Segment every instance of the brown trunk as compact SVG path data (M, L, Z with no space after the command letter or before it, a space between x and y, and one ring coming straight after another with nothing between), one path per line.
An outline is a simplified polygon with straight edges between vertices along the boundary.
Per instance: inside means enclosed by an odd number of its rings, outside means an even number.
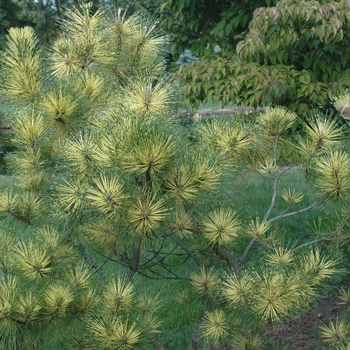
M193 334L190 343L188 347L188 350L200 350L201 336L200 324L198 323L196 323L193 330Z
M133 259L129 267L131 268L127 277L127 283L131 282L134 276L137 272L138 270L140 257L141 245L141 238L139 238L137 244L134 249L133 254Z
M159 341L157 338L153 337L150 340L151 343L153 347L157 350L167 350Z
M238 258L234 256L228 251L221 247L217 245L214 249L215 253L222 258L227 261L230 266L232 272L237 276L239 275L241 267L241 259Z

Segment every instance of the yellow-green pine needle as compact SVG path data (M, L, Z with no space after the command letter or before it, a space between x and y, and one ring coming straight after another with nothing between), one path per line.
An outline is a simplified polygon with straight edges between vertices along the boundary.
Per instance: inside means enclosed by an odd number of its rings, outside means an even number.
M69 287L58 284L53 284L48 287L45 291L44 296L44 308L48 318L51 319L61 320L66 316L68 307L74 299L74 295Z
M320 193L336 198L341 197L348 193L350 189L350 157L347 153L343 151L335 150L315 160L315 167L317 174L316 185Z
M343 304L348 306L349 308L350 306L350 288L346 288L342 287L340 291L338 296L341 301L340 300L339 304Z
M129 326L127 322L123 322L118 320L112 325L112 332L113 336L112 337L113 349L123 350L127 350L134 349L137 344L139 343L141 335L141 330L137 326L135 322Z
M175 222L173 226L173 231L178 237L182 238L191 236L195 227L192 219L190 215L182 210L181 210L180 214L177 214Z
M111 52L111 38L108 39L105 35L105 30L103 20L102 11L97 11L91 16L91 2L76 8L66 11L66 16L62 23L63 32L70 34L58 39L53 45L52 58L52 68L54 75L59 77L71 75L74 72L82 68L87 69L98 63L103 64L107 64L111 62L114 56L113 52Z
M223 283L224 288L223 291L223 296L230 302L238 306L243 303L247 302L251 299L254 292L253 287L253 282L249 277L245 275L241 275L239 278L235 275L230 275Z
M91 275L91 269L90 269L84 264L79 264L69 271L67 276L68 280L71 284L72 288L74 289L78 287L83 288L83 289L88 287L90 283Z
M143 321L142 319L142 328L144 332L152 335L161 333L161 331L159 329L161 325L161 323L158 319L158 317L152 314L146 314L144 317Z
M315 155L315 153L317 150L317 149L314 143L311 139L307 139L303 138L298 143L296 147L299 152L301 156L302 157L306 157L304 158L308 159Z
M151 174L158 173L163 170L163 169L175 152L175 144L171 136L165 138L160 135L155 135L145 140L145 141L134 146L128 151L121 155L121 162L124 168L129 172L143 174L147 172Z
M264 175L268 175L273 173L278 169L273 158L268 156L262 161L264 162L257 161L255 165L256 170L259 174Z
M265 342L263 338L261 336L254 334L238 334L240 335L235 335L232 342L232 347L233 345L234 349L241 350L258 350L262 349Z
M276 108L271 108L267 111L259 115L257 119L257 123L260 128L265 131L270 135L275 136L280 135L284 131L288 130L293 125L297 118L296 114L287 110L286 108L282 107L274 107Z
M316 115L315 119L305 126L308 135L312 143L314 150L322 146L328 146L332 143L339 141L344 135L343 131L339 124L337 120L329 117L325 118L320 115Z
M42 85L41 60L36 50L36 48L38 41L33 28L27 27L22 28L10 28L7 45L2 62L3 73L6 78L1 89L4 94L13 99L30 98L32 97L40 91Z
M299 294L296 285L293 289L293 284L287 284L282 274L276 273L274 275L270 274L261 278L259 284L256 285L256 294L253 300L253 307L256 315L264 320L272 321L276 321L286 316L294 305L297 305Z
M3 264L2 269L7 269L7 262L9 254L9 252L16 243L17 238L15 238L14 232L11 230L5 228L1 228L0 231L0 239L1 243L0 248L0 258Z
M60 234L55 230L57 229L52 226L47 225L36 230L36 234L37 242L39 242L41 246L45 246L44 247L52 250L57 248L60 243Z
M179 304L190 304L192 300L188 292L186 291L182 291L178 293L177 293L174 298L175 302Z
M47 126L43 117L41 114L34 114L33 112L29 115L17 115L12 123L12 127L15 132L14 142L22 146L26 146L35 150L38 148L39 143L47 133Z
M266 255L267 262L271 265L282 267L288 265L292 263L294 259L292 251L286 249L282 247L277 247L274 252Z
M42 307L40 306L38 298L31 292L26 291L26 293L21 295L16 306L16 311L18 314L22 322L28 323L38 319L39 315L40 310L41 311Z
M284 189L282 190L281 197L285 200L288 205L292 205L302 201L303 197L304 199L304 194L293 189L287 188L289 189Z
M154 296L142 295L139 299L137 303L137 307L141 314L143 315L147 313L153 313L159 310L160 306L159 294L158 294Z
M136 234L143 235L147 235L158 230L162 221L163 221L168 214L168 210L165 206L165 202L164 198L157 199L156 197L151 197L149 194L140 198L138 198L132 208L130 208L128 212L127 219L130 224L131 232Z
M216 343L218 343L227 333L228 327L226 323L226 317L224 311L220 309L218 309L211 312L206 311L201 325L202 332L204 337L208 337Z
M174 99L173 93L172 86L164 83L163 84L159 83L153 87L151 83L146 83L141 80L133 83L128 84L127 88L124 91L123 97L124 105L134 111L145 113L156 114L160 114L168 110L173 103Z
M25 190L30 191L32 191L38 194L44 189L44 187L49 179L49 174L39 170L38 172L30 174L23 174L18 176L19 186Z
M0 300L8 302L16 298L16 296L19 290L18 279L19 278L10 275L7 279L2 278L1 280L0 278ZM3 310L4 312L4 309L0 309Z
M0 349L6 350L9 349L13 349L20 350L19 346L19 325L15 318L16 316L15 311L16 301L19 290L17 279L11 276L9 276L7 280L0 280L0 337L1 341L0 345Z
M120 181L117 177L108 177L102 174L97 178L94 179L94 182L97 188L90 189L86 197L91 201L91 205L103 214L110 216L115 214L116 209L117 209L124 204L125 200L128 196L124 194L124 183Z
M78 122L78 112L79 105L77 99L77 97L66 89L60 88L58 90L46 93L43 98L41 104L48 118L49 125L55 129L59 134L65 133L68 131L73 131Z
M238 155L251 146L253 139L249 128L245 127L238 123L234 124L233 125L219 119L214 119L209 123L205 123L198 126L199 135L203 138L203 140L220 148L224 153L228 153L231 155Z
M190 200L194 199L200 190L214 190L219 181L221 173L216 164L209 164L208 159L201 159L199 154L195 159L186 159L186 162L174 168L164 176L164 180L169 191L175 196L184 200Z
M17 201L17 195L13 193L12 189L7 189L0 193L0 210L6 212L10 213L14 211Z
M28 176L33 176L39 174L45 164L45 161L42 155L40 148L34 152L30 149L26 149L22 152L15 154L14 159L16 163L16 167L15 172L20 175L26 174Z
M250 235L259 239L269 230L270 226L270 224L264 220L260 221L260 218L257 217L255 221L253 220L251 220L246 232Z
M103 347L105 349L112 349L113 345L114 345L112 339L113 335L111 329L113 320L105 318L93 318L95 319L90 319L88 322L88 327L89 331L93 334L94 339L100 343Z
M82 184L80 180L75 179L70 181L64 180L64 183L57 186L56 189L57 190L59 203L63 205L65 212L69 212L73 210L78 212L82 210L86 203L86 196L87 190L86 185Z
M98 220L90 224L85 225L82 230L94 241L97 243L104 245L104 244L108 245L113 244L116 246L119 241L117 233L118 233L117 229L113 226L113 222L109 219L104 220Z
M1 317L1 314L0 317L0 334L1 340L0 349L3 350L11 349L16 350L21 350L22 348L20 342L20 328L17 322L6 313L6 317Z
M51 262L51 256L45 251L36 246L31 242L27 243L20 243L14 250L12 258L13 262L18 269L27 277L33 280L38 280L45 277L52 272Z
M343 349L346 349L346 345L348 344L349 340L350 324L344 319L339 319L337 318L335 322L330 321L328 326L326 325L320 325L321 335L325 342L330 343L334 346L338 347L343 346Z
M38 194L34 192L30 191L26 191L24 192L19 194L18 197L18 209L21 214L28 220L34 215L36 215L40 213L42 200Z
M201 294L206 294L210 296L214 293L219 284L219 275L217 271L213 268L211 268L207 269L203 267L197 272L195 272L190 275L191 282L190 282L193 287L195 291Z
M88 288L84 290L75 306L75 307L79 314L84 315L85 315L93 311L98 305L100 300L98 296L97 297L96 292L93 288L89 287Z
M316 286L321 284L324 279L329 278L334 275L337 271L336 267L337 263L333 260L321 254L320 250L313 250L303 259L302 266L303 273L306 279L308 279L309 283Z
M105 82L103 78L95 73L87 70L84 70L81 77L78 81L78 87L81 91L81 94L86 97L90 101L94 101L101 102L105 99L106 95L105 88Z
M96 144L96 140L90 135L83 135L81 134L72 140L68 140L65 144L62 151L63 155L68 162L82 174L85 174L88 169L92 167L93 163L94 165L98 159L99 152Z
M103 298L106 310L108 310L114 314L118 314L122 311L128 310L131 306L134 294L133 291L133 284L129 283L122 279L117 279L117 281L114 280L108 283L105 290L103 294Z
M230 243L238 234L241 228L240 223L234 210L227 208L221 208L209 213L207 217L203 219L202 224L203 225L204 237L213 245L217 244L224 245Z
M78 55L74 52L74 48L70 40L66 38L59 38L53 43L52 48L52 54L51 58L52 66L51 66L53 74L59 78L66 76L70 76L79 69L79 65L80 61Z

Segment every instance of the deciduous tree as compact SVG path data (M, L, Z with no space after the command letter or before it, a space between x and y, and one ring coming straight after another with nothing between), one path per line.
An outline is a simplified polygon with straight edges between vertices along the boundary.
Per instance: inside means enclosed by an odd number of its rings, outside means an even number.
M201 101L213 100L224 105L229 103L246 104L251 106L266 105L285 105L290 109L300 113L316 107L322 107L332 104L334 95L340 94L348 88L349 74L349 39L347 34L349 25L349 4L345 1L320 1L304 2L289 0L282 0L272 7L256 7L245 38L236 45L237 55L218 57L213 61L204 59L183 67L179 74L186 87L187 102L196 106ZM221 48L225 53L225 45Z

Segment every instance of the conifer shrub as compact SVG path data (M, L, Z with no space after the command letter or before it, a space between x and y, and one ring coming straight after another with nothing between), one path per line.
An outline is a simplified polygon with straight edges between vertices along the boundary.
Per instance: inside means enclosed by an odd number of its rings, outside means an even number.
M201 311L194 321L191 339L186 339L191 350L219 344L244 349L269 348L263 332L265 326L296 314L310 305L329 286L340 279L347 266L342 258L348 238L348 211L341 209L331 228L292 242L287 240L283 231L283 219L291 218L336 200L346 207L350 184L350 157L343 140L343 131L339 124L319 113L305 124L302 136L289 132L298 116L282 107L272 108L253 119L229 118L198 119L189 129L175 121L179 89L166 74L165 49L169 39L159 32L156 23L141 13L126 17L122 12L112 13L102 10L92 13L90 4L67 11L61 24L62 32L49 49L40 48L32 28L11 28L1 60L2 95L22 103L20 107L8 116L8 122L15 131L14 141L19 149L8 157L9 167L16 179L16 186L0 192L0 209L4 224L1 229L0 265L0 349L130 349L165 348L166 341L160 333L162 320L157 314L165 302L156 295L143 295L142 285L134 286L135 274L168 283L172 280L188 281L188 288L179 294L168 297ZM248 220L242 218L243 206L233 206L243 194L227 187L230 181L254 172L272 184L267 207L262 209L263 215L252 213ZM298 183L280 184L288 171L298 171L306 177L314 195L307 198ZM281 168L282 155L292 148L296 162ZM113 269L105 269L105 264L114 265Z

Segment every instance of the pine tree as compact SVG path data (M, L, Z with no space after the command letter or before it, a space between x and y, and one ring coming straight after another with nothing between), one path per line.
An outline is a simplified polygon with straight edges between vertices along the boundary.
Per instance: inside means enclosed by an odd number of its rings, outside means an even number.
M120 10L113 14L107 10L91 11L91 3L66 12L61 24L62 34L48 50L41 48L32 28L10 29L6 49L1 60L2 95L17 101L18 108L7 118L13 129L18 150L8 157L9 166L17 181L16 187L0 194L0 209L8 226L1 229L2 246L0 252L2 275L0 281L0 349L102 349L165 348L156 337L162 324L157 315L161 302L158 297L145 295L134 283L136 274L155 279L188 281L193 293L177 295L176 301L199 304L201 314L195 324L189 348L198 349L205 343L230 344L235 348L260 349L265 339L252 330L288 316L313 302L328 281L333 281L341 276L338 255L346 238L345 225L348 219L345 213L336 230L296 246L290 246L275 224L336 199L346 199L350 186L350 156L342 143L343 131L339 124L320 114L310 117L301 137L290 132L298 116L282 108L271 109L252 120L247 117L194 121L190 127L185 127L175 119L180 89L166 72L165 50L169 40L157 30L157 23L141 13L126 17ZM249 170L272 182L271 203L263 216L252 216L250 222L242 221L236 193L229 188L230 182L246 174ZM291 186L280 189L281 178L297 166L305 171L317 194L311 204L298 189ZM253 250L262 257L259 266L245 263ZM291 150L295 161L283 168L283 155ZM107 264L117 263L112 273L103 268ZM328 249L320 247L319 242L332 242Z

